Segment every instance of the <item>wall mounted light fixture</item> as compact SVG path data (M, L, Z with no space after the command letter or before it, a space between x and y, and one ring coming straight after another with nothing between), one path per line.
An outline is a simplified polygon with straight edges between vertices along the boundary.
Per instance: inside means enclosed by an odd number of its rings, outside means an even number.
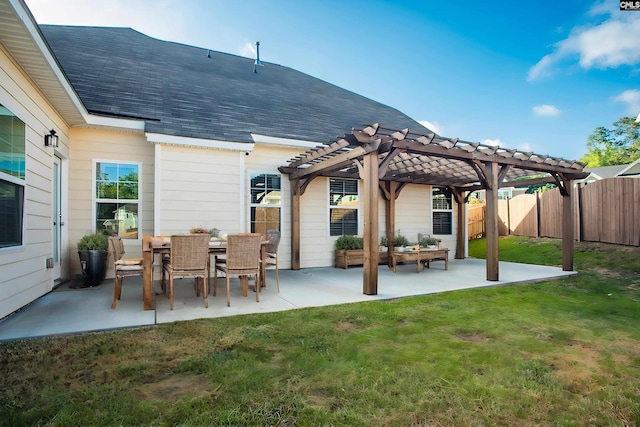
M48 134L45 134L44 138L44 142L45 146L51 146L55 148L59 147L58 146L58 141L59 139L57 135L55 130L51 129Z

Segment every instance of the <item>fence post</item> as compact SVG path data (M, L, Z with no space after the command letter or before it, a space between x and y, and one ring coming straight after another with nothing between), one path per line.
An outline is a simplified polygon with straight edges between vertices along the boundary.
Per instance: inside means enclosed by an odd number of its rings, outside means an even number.
M540 213L541 215L540 202L540 192L538 189L536 192L535 190L536 200L536 220L537 218L536 225L536 236L534 236L540 238L541 232L540 233L541 226L541 220Z
M507 236L510 235L511 235L511 212L510 208L511 202L511 198L507 196L506 198L507 210Z
M575 215L577 223L577 228L578 232L576 238L576 240L580 242L583 241L583 219L582 214L583 216L582 197L582 188L579 183L575 183L574 187L576 191L575 191L577 207L577 211Z

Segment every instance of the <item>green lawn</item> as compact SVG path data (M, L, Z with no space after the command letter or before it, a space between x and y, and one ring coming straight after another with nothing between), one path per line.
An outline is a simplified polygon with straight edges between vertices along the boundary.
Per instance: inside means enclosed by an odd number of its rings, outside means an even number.
M640 426L640 256L638 249L610 245L576 244L577 278L531 285L488 288L385 301L176 323L149 328L0 344L0 424L4 426L43 425L59 426L116 425L335 426L564 425ZM501 260L556 265L560 263L559 240L507 238L500 240ZM471 256L483 257L484 241L472 241L469 248Z

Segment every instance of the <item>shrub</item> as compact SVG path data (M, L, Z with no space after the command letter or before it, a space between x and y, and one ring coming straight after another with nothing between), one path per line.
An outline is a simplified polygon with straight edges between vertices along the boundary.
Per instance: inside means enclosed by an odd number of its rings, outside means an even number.
M351 236L346 235L344 236L340 236L335 242L335 250L350 250L363 249L363 237Z
M410 244L408 240L405 236L399 234L394 237L394 247L399 247L411 245Z
M418 243L419 245L424 247L428 246L437 245L439 244L440 240L433 237L427 236L428 237L423 237Z
M97 233L86 235L82 237L78 243L78 250L99 250L106 251L108 248L108 238L105 234L101 232L97 232Z

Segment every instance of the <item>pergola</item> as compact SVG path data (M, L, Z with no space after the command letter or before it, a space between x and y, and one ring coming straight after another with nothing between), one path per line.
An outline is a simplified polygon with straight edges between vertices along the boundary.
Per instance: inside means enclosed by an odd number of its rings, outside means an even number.
M581 163L560 158L441 137L433 133L428 134L390 128L377 124L366 124L361 128L356 128L328 145L319 146L289 161L288 165L278 168L282 173L288 175L291 183L292 211L292 269L300 270L300 199L310 182L317 177L362 179L364 191L361 200L364 216L364 244L363 293L370 295L377 295L378 275L378 205L380 195L384 198L386 209L386 228L388 243L392 245L395 227L395 202L403 188L410 183L445 187L450 189L457 208L457 240L455 258L462 259L465 255L466 202L473 191L486 189L486 228L487 240L486 279L492 281L498 280L498 189L504 187L551 183L559 187L563 200L562 268L566 271L573 271L573 181L587 176Z

